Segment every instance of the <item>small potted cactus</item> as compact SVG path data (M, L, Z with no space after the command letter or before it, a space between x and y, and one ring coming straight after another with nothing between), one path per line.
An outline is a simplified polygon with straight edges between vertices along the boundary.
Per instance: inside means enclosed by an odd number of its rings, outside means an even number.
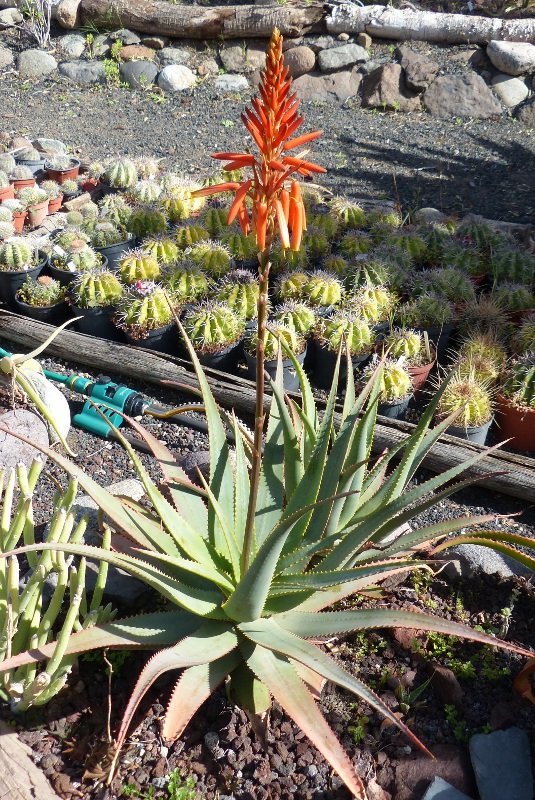
M20 313L31 318L54 325L58 325L65 319L68 309L65 301L67 288L48 276L41 276L36 279L27 278L15 295L15 305Z
M134 240L133 235L127 232L125 228L115 225L111 222L99 221L94 226L91 231L91 244L97 252L108 259L108 265L109 269L117 269L121 256L132 247Z
M464 336L479 334L488 334L503 339L510 325L510 319L508 313L495 295L483 294L466 305L458 316L457 325L459 332Z
M77 159L64 154L55 156L55 157L45 162L45 168L49 179L54 181L58 184L62 185L65 181L75 179L78 177L80 169L80 161Z
M393 328L385 337L381 343L383 349L391 359L403 359L408 369L412 382L414 393L418 392L426 382L436 361L436 352L430 344L426 334L421 334L417 331L406 328Z
M205 302L193 306L186 310L183 316L182 323L194 349L203 365L222 370L230 371L236 368L240 356L242 339L245 329L245 320L225 304L216 302Z
M172 264L178 260L179 256L179 250L178 246L172 238L168 236L163 235L148 238L143 241L143 250L153 257L161 264L165 266Z
M224 276L219 283L216 292L216 296L217 300L226 304L247 321L249 321L256 317L259 294L259 286L257 278L249 271L244 269L236 269L231 271Z
M199 225L193 224L187 224L177 227L175 230L175 236L176 242L180 251L185 251L199 242L206 241L211 237L207 229Z
M15 159L11 153L5 153L1 152L0 155L0 171L4 172L5 174L10 175L12 171L15 167L16 163Z
M339 221L341 225L344 229L359 229L367 227L368 223L368 215L360 205L344 197L335 197L331 203L331 210L334 215Z
M463 308L465 305L474 301L476 297L474 285L468 276L460 270L454 267L443 267L435 269L427 270L416 274L415 281L415 288L418 293L423 293L431 291L452 303L457 308Z
M105 171L105 164L96 161L89 164L87 170L81 178L81 188L83 192L91 192L100 182L100 180Z
M66 179L62 184L62 192L64 197L64 201L67 202L81 194L81 187L79 182L75 179Z
M314 348L313 356L311 360L314 372L314 382L319 388L328 389L332 384L336 362L341 343L343 356L346 344L354 367L361 368L370 359L375 343L375 335L365 319L355 312L346 309L335 312L331 317L320 317L312 333ZM339 379L344 380L346 376L346 361L344 357L340 366Z
M397 297L384 286L368 286L361 287L352 294L347 297L347 305L362 316L373 328L376 333L386 333L390 327L389 321L397 302Z
M413 390L411 377L402 359L398 360L388 358L384 360L379 380L378 414L391 419L403 419L405 415ZM373 361L363 371L361 380L363 384L369 379L375 368Z
M67 286L75 280L78 274L107 267L107 260L99 254L82 239L74 240L65 250L58 244L53 245L49 257L48 270L54 279L62 285Z
M15 227L13 223L13 215L11 210L3 205L0 205L0 241L4 241L14 236L15 234Z
M438 404L436 413L437 419L443 419L454 412L459 412L453 424L446 430L448 434L480 444L484 446L493 418L494 405L488 383L472 370L467 374L462 370L456 368L451 376Z
M45 265L47 260L45 256L37 251L33 244L21 237L13 237L0 245L0 294L4 300L13 310L17 310L15 306L15 295L27 278L37 278Z
M142 240L147 237L151 237L163 234L167 231L167 218L163 211L153 205L143 205L135 209L131 214L126 224L127 230L139 239L137 240Z
M434 344L439 362L443 359L446 353L449 340L454 324L454 311L450 303L432 292L427 292L399 306L396 312L396 317L402 327L409 327L422 333L426 331L429 341Z
M160 278L161 270L156 258L142 249L125 251L119 261L119 275L124 284L131 285L135 284L139 281L156 281Z
M8 210L11 214L11 220L16 234L21 234L23 231L27 216L27 211L23 204L16 198L5 200L2 204L2 208Z
M185 306L193 304L206 297L209 290L210 284L206 275L198 266L185 263L180 264L173 270L167 273L164 277L165 284L173 295Z
M521 324L514 335L511 340L511 349L515 355L522 355L530 351L535 351L535 312L531 312L524 317Z
M118 158L110 161L103 172L100 177L101 182L112 190L127 190L133 188L136 184L138 180L138 172L135 164L130 158Z
M7 199L11 199L14 198L14 188L9 179L8 175L4 171L0 170L0 203Z
M281 274L277 282L275 291L279 299L283 302L290 300L303 300L305 296L304 288L307 284L309 280L309 275L301 271L295 271Z
M535 256L527 251L511 247L502 247L491 254L491 265L493 277L496 283L503 282L507 282L522 283L528 285L535 282Z
M370 236L362 232L352 231L352 232L345 234L340 241L338 246L341 254L346 258L351 259L359 256L360 255L367 254L373 249L374 243Z
M178 350L178 335L173 312L176 308L175 299L160 285L151 280L136 280L123 294L118 304L114 320L117 327L123 331L128 342L133 345L145 347L161 352L173 354Z
M27 220L31 229L40 226L48 213L48 207L49 199L46 191L36 187L28 187L17 190L17 198L27 210Z
M163 191L159 198L159 202L169 219L171 223L175 223L180 222L198 214L199 210L206 204L206 198L202 197L193 197L192 193L197 190L202 189L201 184L194 181L190 177L177 175L173 173L168 173L160 179ZM226 213L225 211L225 228L226 226ZM218 231L217 236L222 231Z
M29 147L18 151L15 155L15 160L17 164L28 168L31 172L33 176L38 176L43 172L45 165L45 156L33 147Z
M46 193L48 198L48 214L56 213L61 207L63 200L63 194L59 184L53 180L45 180L40 185L40 189Z
M446 265L450 268L454 268L469 276L474 286L481 287L485 284L487 277L487 260L483 258L476 248L453 240L444 245L442 255L442 263Z
M309 304L315 307L321 307L320 313L324 313L341 303L344 293L343 284L337 275L321 270L316 270L309 275L307 280L302 289L302 297Z
M506 359L506 352L495 336L488 334L476 334L468 337L462 342L455 360L456 365L465 374L472 370L490 386L496 382L505 365Z
M161 187L158 182L152 179L141 179L130 189L127 192L128 196L134 203L138 203L143 205L155 203L161 195L162 191Z
M220 278L233 268L233 261L229 250L224 244L211 240L205 240L197 243L185 252L186 258L190 260L214 278Z
M132 212L132 208L128 203L122 194L109 194L100 199L98 203L99 210L98 215L100 222L109 222L117 226L126 228Z
M306 353L306 340L292 328L276 323L268 324L265 342L265 354L264 369L273 380L276 375L279 349L282 340L291 351L302 366ZM250 380L256 380L256 366L257 328L248 331L244 340L244 348L247 367L247 374ZM299 379L292 361L282 349L283 383L284 391L298 391L300 386Z
M124 341L112 320L116 306L123 293L123 287L115 274L105 269L98 270L96 269L86 273L80 273L72 285L69 297L75 316L80 317L77 323L79 330L83 333L117 341Z
M497 418L500 438L512 439L507 445L515 450L521 450L531 452L535 452L535 351L529 351L509 364L503 373L497 397Z
M207 207L200 217L200 223L204 229L208 231L210 237L216 238L222 236L229 231L229 227L227 224L228 211L224 208L212 207ZM188 214L182 218L187 220Z
M511 319L516 322L520 321L526 312L535 309L535 295L528 287L517 283L507 282L494 287L491 296L508 314Z
M222 241L228 248L232 257L237 265L242 268L248 268L256 271L258 266L258 251L254 235L244 235L242 232L232 231L223 236Z
M302 302L290 300L274 309L272 317L273 321L278 325L294 329L300 336L308 336L316 324L317 319L314 309Z
M15 190L26 187L32 187L36 185L36 180L30 168L21 164L17 164L11 171L9 174L9 178Z

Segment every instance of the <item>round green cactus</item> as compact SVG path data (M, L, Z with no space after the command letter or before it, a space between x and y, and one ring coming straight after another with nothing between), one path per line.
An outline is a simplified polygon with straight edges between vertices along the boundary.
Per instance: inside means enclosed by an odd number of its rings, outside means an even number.
M13 214L11 209L4 204L0 204L0 222L11 222L13 218Z
M359 229L368 226L368 217L366 213L360 205L342 197L337 197L331 203L331 209L333 214L338 218L345 229Z
M164 194L162 197L162 203L171 200L176 200L177 204L169 203L168 211L171 221L176 222L190 217L201 210L206 205L206 198L202 196L198 197L193 196L194 192L202 188L202 184L193 180L188 176L171 173L166 173L160 181Z
M394 245L407 253L415 263L419 264L424 263L427 257L427 246L423 237L416 233L398 233L390 236L387 243Z
M236 261L243 262L253 261L257 259L258 249L254 235L245 235L239 232L232 231L226 234L222 238L223 243L227 246L231 254Z
M339 255L331 255L326 257L322 263L323 269L329 272L335 273L343 279L344 279L350 275L352 268L346 259Z
M368 235L354 231L343 236L339 243L339 248L342 254L347 258L354 258L357 256L369 253L373 248L374 244L372 239Z
M111 187L119 189L129 189L135 186L138 179L138 175L136 165L131 159L125 158L118 158L110 162L107 166L103 175L104 179Z
M186 250L199 242L206 241L210 238L208 230L202 226L193 224L179 227L175 230L175 235L177 244L180 250Z
M527 315L523 320L520 326L511 340L511 348L514 353L518 355L522 355L530 351L535 351L535 312L534 312Z
M147 205L136 208L131 214L126 226L128 230L140 239L151 237L165 233L167 229L167 219L164 213L153 206Z
M509 325L509 317L503 306L498 301L495 296L488 295L482 295L471 302L466 304L458 318L457 325L461 334L465 336L479 334L489 334L500 338L503 337Z
M310 275L308 280L303 287L303 296L312 306L333 306L337 305L341 302L344 292L342 284L340 280L335 274L321 270L317 270Z
M326 234L321 230L313 228L309 228L303 236L303 246L306 248L309 258L314 259L320 259L326 256L330 253L332 247L332 243Z
M351 356L358 356L367 355L372 352L375 340L375 336L366 321L356 313L345 310L338 312L327 318L320 318L317 322L313 335L319 342L333 352L337 352L341 342L346 341Z
M298 334L306 336L312 330L316 324L316 315L314 310L309 306L304 303L294 300L290 300L285 303L274 310L272 317L277 324L294 329Z
M72 289L72 296L74 305L83 308L94 308L114 306L120 298L124 289L114 273L106 270L82 273L74 283Z
M322 233L330 240L336 239L341 226L341 222L336 216L329 214L317 214L309 216L308 225L310 230L314 230Z
M229 231L229 227L227 224L228 211L226 209L214 207L208 207L203 213L201 219L202 226L206 229L211 237L215 238L221 236Z
M10 221L0 220L0 242L11 237L15 234L15 230L14 226Z
M9 187L10 183L8 176L4 171L0 170L0 188L5 188Z
M183 317L183 326L194 348L203 354L218 352L239 341L243 335L245 328L245 319L223 303L211 302L196 305L188 310Z
M122 195L106 195L99 203L100 215L104 221L109 222L117 226L126 227L132 213L132 208L126 201Z
M409 365L415 366L421 363L423 352L423 342L422 337L417 331L405 328L393 328L384 340L383 345L389 356L393 359L404 358Z
M26 147L28 148L18 151L16 156L16 160L21 161L30 161L28 162L42 161L43 157L41 153L36 149L32 147Z
M149 332L166 326L174 321L173 307L175 298L170 297L162 286L149 280L139 280L125 291L118 305L118 311L116 317L116 323L119 328L126 330L133 339L144 337Z
M230 253L226 246L216 241L209 240L205 241L201 241L192 246L186 253L187 257L198 266L216 278L220 277L227 273L232 267L232 261Z
M395 307L396 301L395 295L383 286L365 286L359 288L355 294L351 295L348 299L348 305L367 320L368 322L373 323L386 320L390 315Z
M480 359L490 363L493 367L493 378L496 378L500 373L505 363L506 357L506 350L500 343L495 336L487 334L477 334L467 337L462 343L459 350L459 359L467 360Z
M452 306L442 298L431 292L422 295L397 307L397 315L403 326L422 329L436 327L440 327L449 323L453 320L454 314Z
M501 389L503 395L513 402L516 405L526 408L535 409L535 351L530 351L513 362L507 369Z
M247 320L253 319L257 314L257 307L259 296L259 285L255 276L247 270L236 269L229 272L221 281L217 290L217 300L228 304L234 311Z
M473 302L475 298L475 291L474 286L470 279L461 271L452 267L446 267L442 268L430 270L418 274L415 280L416 291L425 292L431 291L445 298L453 303L466 303Z
M74 272L86 272L97 269L101 266L102 262L101 256L95 252L95 250L85 243L81 243L79 247L72 245L70 249L63 254L52 251L51 257L51 265L57 269Z
M123 255L119 261L119 272L122 281L130 286L138 281L155 281L159 278L161 271L157 260L143 249L129 250Z
M12 168L10 175L11 180L28 180L33 178L33 174L31 169L27 166L19 164Z
M507 282L522 283L526 285L535 284L535 256L525 251L512 248L501 248L491 254L490 259L493 277L496 282Z
M535 308L535 295L528 288L521 284L511 283L504 283L494 288L491 297L494 297L498 304L505 309L510 312L522 311Z
M77 180L73 179L67 179L62 184L62 191L65 196L74 196L80 193L80 186Z
M129 239L128 233L124 228L120 228L108 222L99 222L94 228L91 233L91 243L93 247L100 248L106 247L125 242Z
M296 355L300 355L305 349L305 341L303 337L299 335L295 329L279 324L270 324L265 336L265 357L266 361L275 361L278 357L279 350L282 340L291 351ZM255 356L258 339L257 330L249 331L244 340L244 348L248 354ZM282 348L282 359L288 358L285 352Z
M273 248L271 255L272 271L277 274L288 273L294 271L302 271L309 265L309 254L303 243L299 251L295 251L288 249L283 250L278 242Z
M459 370L455 370L444 391L437 407L437 416L446 417L454 412L458 412L458 416L454 420L452 425L457 427L466 428L478 427L484 425L493 417L493 404L488 385L473 372L467 375L462 374Z
M368 222L370 227L379 226L392 229L396 229L400 228L403 222L401 214L397 211L393 209L379 208L368 211Z
M188 303L198 300L206 296L208 293L210 286L207 276L198 266L189 265L184 263L165 276L165 282L169 289L181 302Z
M90 238L88 234L77 228L66 228L54 237L54 244L58 247L67 252L74 252L88 245Z
M57 281L47 276L41 277L36 280L29 278L26 279L17 293L17 299L22 302L33 307L40 308L44 308L52 306L63 301L67 292L67 287L62 285Z
M153 180L160 174L160 160L154 158L149 156L144 156L136 159L135 162L138 174L140 180Z
M385 359L383 366L378 379L379 387L379 391L378 398L379 404L393 404L405 399L412 394L413 388L412 380L407 368L402 362L391 359ZM363 370L362 381L364 384L371 376L375 368L375 364L371 364Z
M7 153L0 153L0 170L8 175L10 175L16 166L15 158L11 154Z
M28 240L21 237L15 237L0 245L0 270L13 272L26 270L37 264L37 254L34 246Z
M367 286L383 286L388 284L391 273L388 267L383 261L369 257L364 260L359 260L351 266L351 272L348 280L355 290Z
M195 203L191 195L191 190L186 189L179 191L172 190L174 192L165 191L160 195L159 202L169 219L171 223L181 222L188 219L192 216Z
M143 243L143 249L160 263L166 265L174 263L179 258L179 250L178 246L172 238L164 236L146 238Z
M143 205L153 203L160 197L162 190L158 183L156 181L148 179L140 180L130 189L128 193L132 200Z
M491 228L487 223L472 222L464 224L457 229L457 235L464 243L475 247L480 254L488 256L492 251L508 242L507 238Z
M442 262L445 266L454 268L462 272L471 276L478 276L486 272L486 266L481 255L475 247L465 246L457 242L453 242L444 246L442 256Z
M281 300L302 299L305 297L305 287L309 281L309 275L304 272L296 271L282 274L279 279L277 285L277 293Z
M443 256L445 249L454 244L451 234L447 227L441 224L433 224L422 231L422 235L425 241L427 252L427 259L430 264L437 265L443 261Z

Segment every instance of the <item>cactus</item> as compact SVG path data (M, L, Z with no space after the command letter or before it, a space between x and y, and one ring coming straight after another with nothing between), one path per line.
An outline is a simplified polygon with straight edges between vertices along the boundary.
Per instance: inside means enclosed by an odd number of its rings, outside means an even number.
M473 247L460 244L455 242L452 242L444 246L442 256L442 262L445 266L454 268L465 274L472 276L477 276L486 272L485 262L483 262L480 253Z
M442 261L444 250L453 244L451 234L447 227L441 224L432 224L421 232L426 245L427 251L427 259L429 264L437 265Z
M79 211L71 211L66 214L66 221L70 227L79 227L83 225L84 219L82 215Z
M94 161L89 164L87 171L87 175L91 178L95 180L99 180L105 172L105 166L102 162Z
M209 283L205 273L199 267L184 265L180 266L172 272L165 276L165 282L171 293L175 296L182 302L190 302L198 300L206 296L209 289Z
M37 260L37 255L34 246L27 240L21 237L15 237L0 246L0 269L3 271L21 271L26 270L34 266Z
M458 319L458 327L461 334L466 335L488 334L500 338L504 335L509 323L509 319L504 307L498 302L497 297L482 295L466 305Z
M228 213L225 209L208 207L202 215L201 219L202 225L208 232L211 237L218 237L229 231L229 227L226 222Z
M514 353L518 355L522 355L529 351L535 351L535 313L529 313L523 320L511 342L511 347Z
M481 255L489 256L494 249L506 244L508 240L502 235L485 223L472 223L464 224L457 229L457 234L464 244L475 247Z
M128 287L118 303L118 309L115 320L117 327L128 331L129 335L134 339L144 337L150 331L162 328L173 322L174 318L173 309L175 298L169 296L163 287L149 280L140 280Z
M11 218L13 217L13 213L23 211L22 204L17 199L11 198L3 201L1 204L0 208L7 211L11 212Z
M67 291L67 287L63 286L57 281L47 276L34 280L27 278L17 293L17 300L33 307L46 308L61 302L65 299Z
M136 249L128 251L122 255L119 261L119 271L121 280L128 285L134 284L138 281L155 281L159 278L161 271L157 260L143 249Z
M391 359L398 359L403 358L410 366L416 366L422 363L425 356L423 345L422 336L416 331L406 328L393 328L383 341L383 346Z
M179 248L172 238L163 236L146 239L143 243L143 249L160 263L165 265L173 263L178 259L179 253Z
M59 154L46 161L46 168L56 171L65 171L69 170L78 163L70 157L71 156Z
M281 300L300 299L305 298L304 287L309 283L309 277L306 273L297 271L282 274L278 280L277 289L277 293Z
M152 206L141 206L134 210L130 216L126 225L127 229L141 240L149 236L155 236L165 233L167 229L167 218L163 212Z
M516 405L525 408L535 409L535 351L530 351L519 358L510 365L506 371L501 389L502 393L506 397Z
M0 242L11 237L14 235L15 231L14 225L10 221L0 220Z
M0 188L5 188L9 187L10 183L8 176L4 171L0 170Z
M99 209L97 205L91 201L89 201L79 208L79 212L84 220L85 221L92 220L96 220L99 213Z
M138 175L141 180L150 180L156 178L160 171L160 161L152 157L149 156L145 157L141 157L135 160Z
M220 277L230 270L232 266L232 262L229 250L225 245L211 240L198 242L186 252L187 257L195 264L215 277Z
M487 334L476 334L465 339L460 348L456 361L466 375L471 365L474 373L490 383L496 380L503 368L506 358L506 352L495 336Z
M494 298L501 307L510 312L522 311L535 308L535 295L527 288L521 284L511 283L504 283L494 288L490 298Z
M259 296L259 285L256 277L247 270L236 269L229 272L221 281L218 287L217 294L217 300L228 304L234 311L247 320L253 319L257 313L257 307Z
M32 147L27 148L19 151L16 156L16 161L26 161L30 162L41 161L43 160L43 156L39 151Z
M345 229L359 229L368 226L368 218L366 213L360 205L342 197L337 197L331 203L332 213L338 218Z
M351 266L349 281L354 289L357 290L361 287L370 286L378 286L387 285L391 272L385 263L376 259L371 258L364 260L360 260Z
M300 355L304 350L306 345L303 337L299 335L295 329L279 324L270 324L266 332L264 353L266 361L275 361L278 357L279 349L281 346L280 342L282 339L289 349L296 355ZM250 355L255 356L257 347L258 337L257 330L248 331L244 340L244 348ZM281 357L286 358L284 349Z
M449 303L434 293L429 292L399 306L397 310L397 315L403 326L424 329L422 328L440 327L451 322L454 316L453 309Z
M75 251L88 244L90 238L88 234L76 228L70 228L68 227L55 236L53 243L63 250L67 252Z
M523 283L527 285L535 285L535 257L531 254L525 251L511 248L501 248L491 255L491 266L494 279L497 282L509 281L517 283Z
M324 201L324 195L322 191L315 186L305 184L301 184L301 195L307 212L316 206L322 204Z
M27 180L33 178L33 173L29 167L21 164L19 164L12 168L9 177L13 180Z
M295 270L301 271L307 267L309 263L308 250L302 245L299 251L293 251L290 249L283 250L279 244L275 244L272 250L271 257L272 271L276 273L284 273L291 272Z
M424 263L427 257L427 246L423 237L416 233L400 233L391 235L388 239L388 243L404 250L411 258L415 263L420 264Z
M12 174L13 169L16 167L16 162L14 158L11 154L7 153L0 153L0 170L8 175Z
M375 337L367 322L357 314L347 310L336 313L328 318L320 318L314 330L314 338L333 352L337 352L341 342L345 339L351 356L359 356L368 355L373 349Z
M153 180L140 180L128 191L128 195L136 202L143 204L149 204L155 202L160 197L162 190L158 183Z
M175 232L176 241L178 246L182 251L202 241L207 241L209 238L209 232L205 228L198 225L185 225L177 228Z
M22 204L24 208L31 209L48 200L46 192L36 187L25 187L17 191L17 198Z
M129 189L135 186L138 179L138 175L136 166L134 162L127 158L118 158L110 162L107 166L103 174L103 178L111 187L119 189Z
M56 181L50 180L46 180L40 183L40 188L46 193L48 198L53 200L59 197L62 193L61 187Z
M132 213L132 209L122 195L106 195L99 203L100 215L104 221L109 222L115 225L126 227Z
M385 359L381 373L378 381L379 385L379 394L378 398L379 404L393 404L405 399L412 394L413 388L412 380L407 368L402 362L391 359ZM363 384L370 378L376 366L372 363L363 370L362 377Z
M214 302L199 304L189 309L183 317L183 326L194 348L203 354L216 353L236 343L243 335L245 328L245 320L225 304Z
M62 191L64 195L77 195L80 191L80 187L77 181L73 179L68 179L70 180L65 180L62 184Z
M120 282L113 272L105 270L99 270L81 274L74 283L72 289L72 296L75 305L81 308L94 308L114 306L123 294L123 288Z
M309 258L317 260L326 256L331 252L332 244L328 237L322 231L315 228L309 228L309 230L303 234L303 245L306 249Z
M366 286L360 288L357 292L348 298L348 306L365 318L369 322L374 323L387 319L394 309L396 302L395 296L387 289L381 286Z
M316 324L316 315L314 310L304 303L293 300L290 300L285 303L274 310L272 317L277 324L293 329L299 334L305 336L313 329Z
M347 260L341 256L337 255L330 255L322 262L323 269L329 272L335 273L344 279L349 274L351 269Z
M347 258L353 258L356 256L369 253L373 248L373 241L369 236L363 233L359 233L354 231L354 232L346 234L340 241L339 248L342 254Z
M310 275L307 282L303 287L303 295L311 305L318 306L334 306L340 303L342 299L344 290L340 279L332 273L321 270L317 270Z
M493 412L493 405L488 385L473 372L466 375L456 369L452 375L440 399L437 409L437 416L446 417L458 410L458 415L452 424L458 427L467 428L478 427L485 424L491 419Z
M316 214L310 216L308 222L308 226L310 230L315 230L322 233L330 240L336 239L341 224L339 219L330 214Z
M232 231L223 236L222 241L228 248L233 258L237 261L241 262L256 261L258 250L254 235L245 235L239 232Z
M390 209L388 210L379 208L378 209L374 209L368 212L368 223L370 227L380 226L385 228L396 229L400 228L403 222L400 212Z
M120 228L108 222L99 222L94 228L91 234L91 243L93 247L101 248L110 246L124 242L128 240L128 233L124 228Z
M52 265L57 269L75 272L86 272L97 269L101 266L102 262L101 256L85 243L81 243L81 246L77 248L71 245L71 249L63 255L52 253L51 258Z
M159 200L160 204L165 210L171 222L179 222L189 218L203 207L206 201L204 197L192 197L192 192L201 188L200 184L193 181L190 178L173 175L171 180L169 174L161 180L163 192Z
M4 204L0 204L0 222L11 222L13 218L12 210Z
M420 292L432 291L440 296L445 298L453 303L469 303L475 301L475 290L473 284L468 277L459 270L452 267L441 268L430 270L418 274L415 279L415 289Z

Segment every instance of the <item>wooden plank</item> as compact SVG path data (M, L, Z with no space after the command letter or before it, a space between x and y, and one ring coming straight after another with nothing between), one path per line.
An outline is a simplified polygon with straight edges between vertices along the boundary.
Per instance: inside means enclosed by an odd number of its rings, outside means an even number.
M31 749L19 740L17 734L4 723L0 721L0 800L49 800L61 800L53 790L44 774L33 762L31 758Z
M100 371L122 374L127 381L137 380L160 386L163 381L176 381L185 392L198 390L198 384L190 364L178 358L165 357L150 351L114 343L65 329L47 349L47 354ZM535 502L535 459L511 452L495 452L486 455L479 463L465 471L465 476L477 477L482 487L516 497L528 502ZM239 413L252 415L254 408L254 384L248 380L209 369L206 373L216 400L224 407L233 408ZM14 343L18 351L27 352L46 340L52 331L53 327L0 309L0 337ZM434 472L441 472L454 465L463 463L476 453L484 452L486 448L445 434L427 456L422 465ZM380 452L393 446L412 432L416 426L408 422L390 420L380 417L375 431L374 452ZM270 398L266 394L265 407L269 408Z

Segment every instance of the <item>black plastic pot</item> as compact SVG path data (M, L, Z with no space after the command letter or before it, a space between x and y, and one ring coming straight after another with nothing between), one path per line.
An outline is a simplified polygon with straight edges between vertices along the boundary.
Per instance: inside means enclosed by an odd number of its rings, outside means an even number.
M82 308L72 305L72 309L74 317L81 317L76 323L79 331L82 333L118 342L124 342L124 337L113 323L112 318L116 308L111 306L92 308Z
M21 301L15 295L14 304L18 313L22 314L30 318L53 325L58 325L65 321L69 315L69 308L65 302L61 301L51 306L43 307L39 307L33 306Z
M314 384L319 388L329 390L332 384L337 357L337 353L316 341L312 339L309 349L313 348L314 352L312 356L314 366L313 377ZM360 355L352 356L351 360L354 369L362 369L370 359L371 354ZM339 383L345 382L347 375L347 359L343 354L340 361L339 378Z
M49 260L47 268L48 273L63 286L67 286L75 280L80 273L77 271L69 271L60 269L54 266ZM102 267L106 268L108 263L107 258L103 256Z
M465 427L450 426L446 431L447 434L479 444L484 445L486 441L493 419L491 418L488 422L481 426L464 428Z
M176 355L178 351L178 342L179 340L178 331L174 322L166 326L149 331L143 338L134 338L125 330L125 337L128 343L135 346L148 348L160 352Z
M16 294L28 277L35 279L38 277L47 262L46 258L36 266L27 270L15 271L0 271L0 296L12 311L18 311L15 301Z
M293 362L289 359L283 359L282 363L283 367L283 386L286 391L296 392L300 390L299 380ZM256 381L256 366L257 364L256 357L245 352L245 357L247 365L247 376L251 381ZM275 380L277 368L277 360L272 360L264 362L264 370L270 377ZM306 353L306 347L302 354L296 355L298 362L303 365Z
M410 399L410 395L407 397L392 403L380 403L378 406L378 415L392 419L403 419L408 407Z
M222 371L233 372L236 368L242 352L242 343L241 341L215 353L204 353L206 354L197 353L200 363L204 366Z
M108 264L108 268L111 270L117 270L120 258L125 252L135 246L135 237L131 234L126 241L104 247L95 247L94 250L102 255L102 256L107 258Z
M28 167L31 171L33 176L39 176L42 172L44 175L45 162L46 160L44 155L42 159L36 160L26 160L15 157L16 164Z

